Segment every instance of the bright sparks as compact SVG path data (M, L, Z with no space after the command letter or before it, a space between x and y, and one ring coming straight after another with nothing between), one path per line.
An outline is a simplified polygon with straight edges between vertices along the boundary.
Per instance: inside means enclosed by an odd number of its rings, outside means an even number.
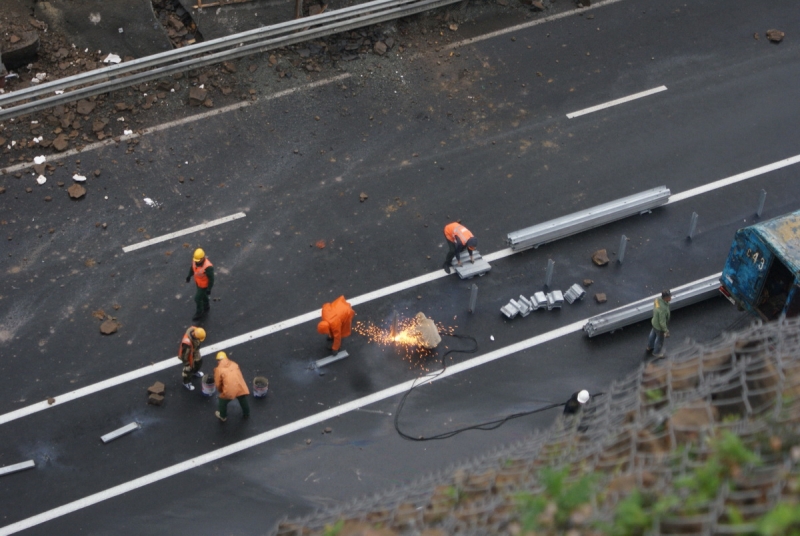
M396 326L396 333L392 333L392 327L377 326L371 322L356 322L352 330L365 337L370 341L386 347L399 348L404 355L404 359L415 365L424 365L424 360L435 354L435 348L428 348L419 328L417 320L414 316L410 318L398 318ZM440 335L451 335L455 328L436 323L436 327Z

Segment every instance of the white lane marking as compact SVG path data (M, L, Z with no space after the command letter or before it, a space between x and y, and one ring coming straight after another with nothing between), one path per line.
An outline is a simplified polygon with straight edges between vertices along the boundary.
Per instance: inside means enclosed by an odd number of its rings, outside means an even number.
M795 164L800 162L800 155L798 155L757 168L723 179L676 194L670 196L669 201L665 204L671 204L677 202L712 191L716 189L731 185L763 174Z
M437 381L582 330L589 318L587 318L490 352L454 365L448 366L444 371L438 370L361 398L340 405L277 428L185 461L125 483L94 494L7 526L0 528L0 536L6 536L21 531L167 478L303 429L403 393L416 386ZM674 288L676 291L697 283L708 277ZM642 300L653 299L661 294L655 294Z
M212 227L238 219L246 217L246 213L241 212L218 219L164 235L131 245L122 248L125 253L139 249L158 243L206 229Z
M634 94L597 105L574 112L566 114L570 119L591 113L645 97L667 90L667 86L662 86Z
M184 118L143 129L139 132L118 137L121 142L141 137L145 135L194 122L210 117L286 96L298 92L318 87L346 79L353 75L350 73L346 73L327 79L318 81L305 85L280 91L254 101L244 101ZM80 149L72 149L56 154L47 156L49 162L61 160L85 152L116 144L115 139L109 139L92 143L84 146ZM7 174L33 167L33 162L26 162L3 168Z
M47 409L61 403L73 400L93 393L179 364L177 357L146 367L55 397L56 402L50 406L45 400L0 416L0 425ZM206 355L313 320L319 317L318 309L310 312L221 342L201 349L201 355ZM678 194L672 195L667 204L683 200L737 182L754 177L767 172L800 162L800 154L750 171ZM351 304L360 304L428 282L436 280L446 276L442 269L437 271L350 299ZM484 256L488 263L513 255L516 252L508 248Z
M479 42L533 27L539 25L582 13L620 2L621 0L604 0L586 7L571 10L547 17L541 19L537 19L530 22L517 25L453 43L442 47L443 51Z
M310 416L174 465L66 504L7 526L0 528L0 536L7 536L38 525L181 473L309 427L405 392L413 386L439 380L515 353L581 330L586 319L488 353L459 364L448 367L443 373L433 372L422 377L411 380Z

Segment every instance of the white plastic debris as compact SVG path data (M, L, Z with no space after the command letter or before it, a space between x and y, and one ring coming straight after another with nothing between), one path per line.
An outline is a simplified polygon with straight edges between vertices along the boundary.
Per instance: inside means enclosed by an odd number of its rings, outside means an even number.
M60 95L64 93L64 91L62 90L57 90L54 92L56 95Z
M118 116L117 121L122 122L126 121L124 117L119 117Z
M82 182L86 181L86 177L82 175L76 174L72 177L74 181L78 182Z
M33 120L32 119L31 124L38 124L38 121L37 120Z
M118 30L120 34L124 32L123 28L121 26Z
M112 63L117 64L121 62L121 59L119 55L113 54L110 53L103 61L105 63Z
M199 89L204 89L204 84L201 84L199 87Z
M45 80L47 77L47 73L42 72L35 74L35 78L39 80L40 82Z
M39 176L36 180L39 185L43 185L46 181L46 177L43 175L39 175Z
M494 339L493 335L490 335L490 340L494 341Z
M34 163L38 165L42 164L46 162L46 157L42 155L34 157ZM12 145L16 143L12 141Z
M159 203L155 201L150 198L144 198L143 200L147 205L151 207L156 208L160 206L160 203Z
M123 134L127 136L133 134L133 131L129 129L125 129L123 132Z

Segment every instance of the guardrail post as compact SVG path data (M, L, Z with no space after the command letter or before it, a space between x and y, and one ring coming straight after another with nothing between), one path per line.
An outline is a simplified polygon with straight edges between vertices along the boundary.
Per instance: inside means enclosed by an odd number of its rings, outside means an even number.
M688 234L688 239L691 240L693 239L696 229L698 217L698 214L695 212L693 212L690 223L690 226Z
M469 304L468 313L474 313L478 294L478 289L477 285L473 283L471 286L471 294Z
M618 260L618 261L621 265L623 262L626 250L627 241L628 241L627 237L623 234L621 237L619 249Z
M554 262L552 259L548 259L548 262L546 272L546 278L545 285L546 287L550 287L551 285L554 268Z
M762 214L764 207L767 193L766 190L762 189L760 193L757 211L756 212L756 216L760 218Z

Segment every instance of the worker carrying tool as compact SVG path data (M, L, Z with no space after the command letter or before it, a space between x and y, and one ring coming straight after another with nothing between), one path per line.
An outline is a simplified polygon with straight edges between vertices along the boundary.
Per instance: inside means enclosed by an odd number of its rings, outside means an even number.
M182 376L184 387L191 391L195 389L194 385L190 382L192 377L202 378L204 374L200 370L202 363L202 357L199 351L200 344L206 339L206 333L204 329L199 327L191 326L186 331L180 343L178 356L183 363Z
M332 302L323 304L321 314L322 319L317 326L318 333L325 335L332 341L330 349L334 354L338 352L341 346L342 338L347 337L351 335L351 325L355 312L343 295Z
M460 255L462 251L466 248L469 254L470 262L474 262L472 252L477 248L477 238L465 227L457 222L452 222L444 227L444 234L449 246L449 251L443 266L446 273L450 274L450 266L454 257L457 261L458 266L461 266Z
M242 410L243 418L249 417L250 411L248 399L250 392L240 370L238 364L227 358L226 353L221 351L216 354L217 366L214 372L215 385L219 392L218 399L218 410L214 413L218 419L224 423L227 419L227 406L234 399L238 400Z
M205 313L210 309L209 297L214 283L214 274L213 265L207 257L202 249L198 248L194 252L192 265L186 279L187 284L194 277L197 289L194 299L196 303L196 312L192 319L196 321L202 318Z

